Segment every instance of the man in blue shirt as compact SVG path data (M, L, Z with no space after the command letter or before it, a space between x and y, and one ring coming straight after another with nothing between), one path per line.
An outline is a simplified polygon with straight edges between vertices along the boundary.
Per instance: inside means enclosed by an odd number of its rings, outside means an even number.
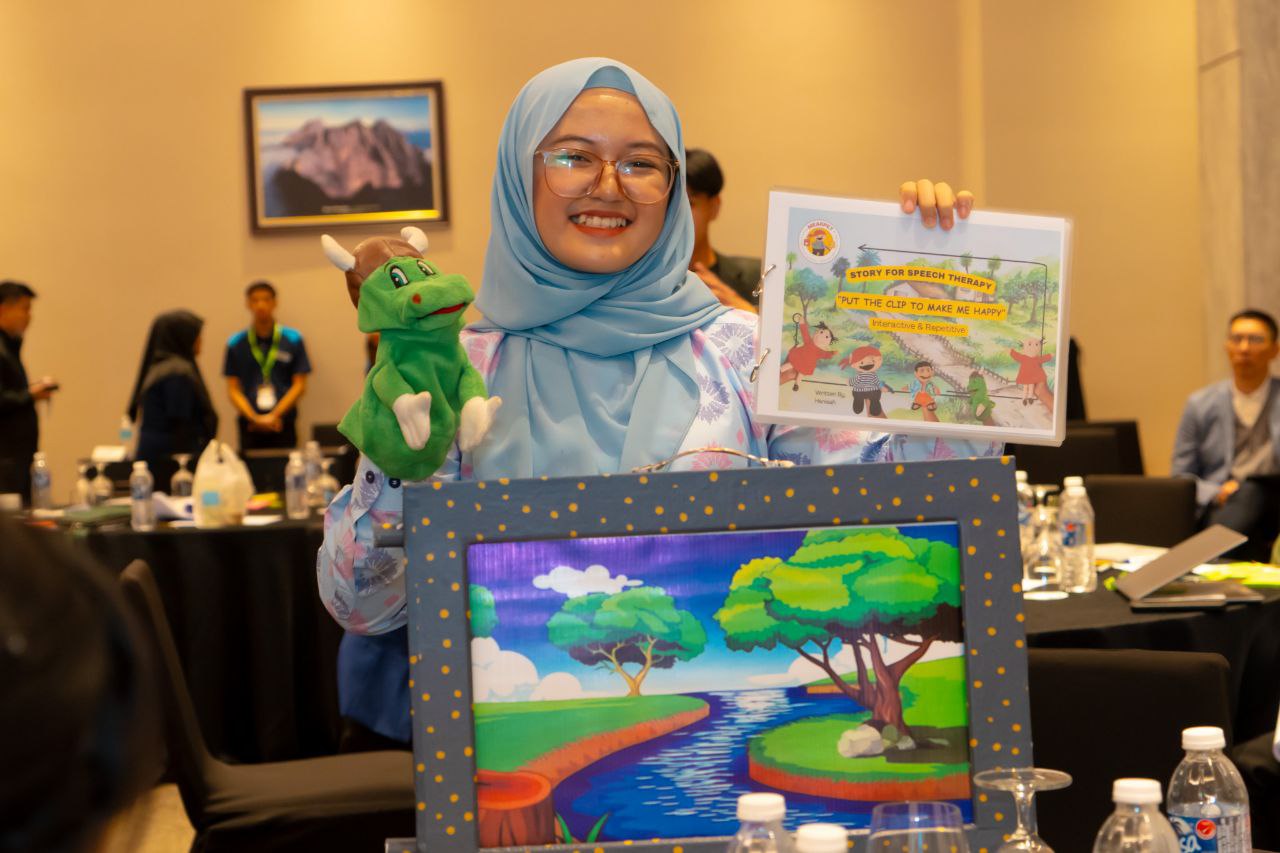
M250 327L233 335L227 343L223 373L227 380L229 397L239 416L238 421L241 450L264 448L293 448L297 446L296 422L298 401L305 393L307 377L311 369L302 336L295 330L278 324L275 318L277 301L275 288L267 281L256 281L246 289L246 300L252 319Z

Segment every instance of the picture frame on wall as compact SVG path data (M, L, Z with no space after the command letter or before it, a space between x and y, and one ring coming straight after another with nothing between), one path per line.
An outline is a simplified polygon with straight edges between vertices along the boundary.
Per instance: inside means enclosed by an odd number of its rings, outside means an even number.
M440 80L403 83L341 86L245 89L244 102L252 229L257 232L403 222L448 222L448 203L443 85Z
M1013 460L1007 457L926 463L695 471L575 478L422 484L406 488L404 519L417 806L417 849L449 853L554 845L693 853L722 850L737 826L735 799L747 791L778 791L788 799L788 824L819 821L844 824L862 851L873 805L903 799L950 801L961 808L974 845L994 848L1013 827L1011 808L996 807L971 784L974 773L1000 766L1031 766L1031 746Z

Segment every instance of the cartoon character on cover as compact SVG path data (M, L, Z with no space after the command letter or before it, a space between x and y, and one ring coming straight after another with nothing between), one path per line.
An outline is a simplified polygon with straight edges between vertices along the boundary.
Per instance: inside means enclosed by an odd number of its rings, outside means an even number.
M973 418L985 425L991 426L995 425L992 414L995 404L989 395L988 387L984 377L977 371L973 371L970 375L967 386Z
M800 377L813 375L819 361L833 358L838 353L827 348L837 340L832 331L824 322L819 322L811 334L807 322L797 313L792 317L797 326L802 340L789 351L780 369L780 385L789 381L793 383L793 391L798 390Z
M377 237L365 240L351 253L326 234L321 239L327 257L345 274L349 295L358 310L358 327L363 333L380 333L377 353L360 398L342 419L338 429L388 476L410 481L425 479L437 470L456 437L463 452L473 450L485 437L501 402L497 397L487 398L483 379L471 364L459 340L465 310L475 295L463 275L445 275L423 256L428 241L421 229L408 227L396 238Z
M886 418L881 402L882 387L895 394L897 392L881 380L877 372L883 363L883 356L879 348L869 345L864 345L855 349L838 364L842 368L851 367L855 368L855 376L849 380L853 395L852 408L854 414L862 414L863 408L867 405L871 417Z
M1019 370L1015 382L1021 385L1023 393L1022 406L1031 405L1035 402L1037 385L1048 382L1043 365L1052 359L1052 354L1042 354L1043 341L1039 339L1027 339L1021 342L1021 352L1011 349L1010 354L1019 364Z
M937 405L935 399L940 393L932 378L934 373L932 364L928 361L921 361L914 364L914 377L907 391L912 400L910 408L914 411L922 408L926 411L925 420L936 420L936 416L929 416L936 411Z

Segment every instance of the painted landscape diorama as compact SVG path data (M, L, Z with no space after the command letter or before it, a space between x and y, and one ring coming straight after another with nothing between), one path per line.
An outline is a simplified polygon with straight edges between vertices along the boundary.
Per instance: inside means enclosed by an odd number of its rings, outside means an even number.
M778 412L823 417L877 418L911 424L957 425L1039 433L1041 437L1054 430L1060 333L1060 297L1065 228L1029 228L967 222L948 235L904 231L902 215L892 206L891 215L793 207L786 212L781 311L768 310L780 353L776 398Z
M479 839L482 847L728 835L736 831L735 799L748 791L777 791L787 796L789 819L866 826L875 803L902 799L954 801L971 818L968 720L957 526L949 522L908 525L616 537L472 544L466 552L470 593Z

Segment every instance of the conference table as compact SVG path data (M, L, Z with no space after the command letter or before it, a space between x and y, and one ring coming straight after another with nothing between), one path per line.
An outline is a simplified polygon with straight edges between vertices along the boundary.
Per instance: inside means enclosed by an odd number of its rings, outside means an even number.
M78 535L88 549L109 568L118 572L133 559L145 559L154 570L205 737L213 753L233 761L258 762L334 753L339 739L335 657L342 632L321 605L316 592L315 562L323 531L317 520L212 530L164 529L143 533L124 528L99 530ZM1267 590L1262 604L1231 606L1219 611L1133 612L1119 595L1100 587L1097 591L1058 602L1026 602L1028 640L1030 647L1174 650L1220 653L1230 662L1235 740L1241 741L1274 728L1280 694L1280 590Z

